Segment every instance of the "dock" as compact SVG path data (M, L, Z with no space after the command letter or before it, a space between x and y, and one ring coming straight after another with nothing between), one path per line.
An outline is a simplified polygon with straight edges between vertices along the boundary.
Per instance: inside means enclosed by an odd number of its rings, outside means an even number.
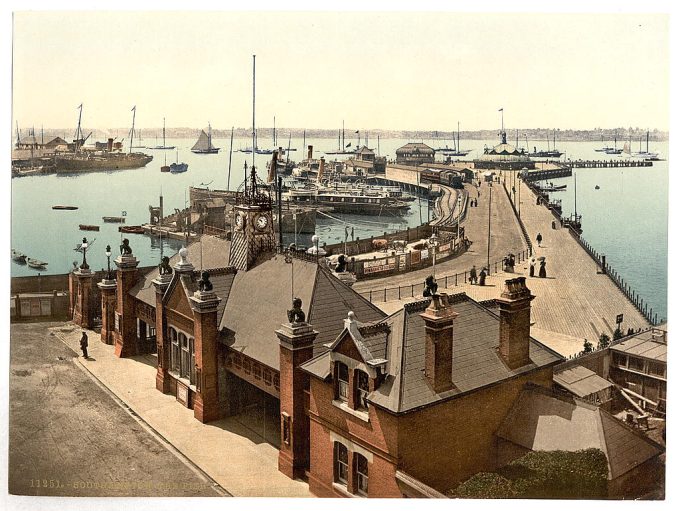
M608 168L631 167L649 167L653 166L653 161L644 160L623 159L619 160L567 160L566 165L572 168Z

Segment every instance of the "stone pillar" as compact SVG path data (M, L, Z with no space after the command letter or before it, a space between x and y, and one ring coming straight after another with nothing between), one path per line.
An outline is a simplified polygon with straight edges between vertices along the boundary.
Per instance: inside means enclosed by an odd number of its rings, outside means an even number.
M219 419L221 415L221 409L219 405L218 390L217 321L217 308L220 300L211 289L204 291L198 290L189 298L194 314L194 338L196 373L196 392L194 400L194 417L203 423Z
M453 321L458 315L449 304L447 294L433 294L431 303L425 311L419 315L425 320L426 341L425 348L425 376L435 392L438 393L453 389L452 374L454 342L453 335Z
M101 337L102 342L110 345L114 343L115 318L116 304L116 289L117 287L116 280L104 279L97 284L101 292L101 312L102 316Z
M509 368L514 370L531 362L529 355L531 305L531 301L535 298L526 286L525 277L520 277L513 279L505 280L505 287L500 298L496 300L499 306L500 323L499 342L499 352L503 360Z
M119 256L114 261L117 267L117 298L116 302L117 328L114 332L115 355L122 358L136 355L137 351L137 338L136 319L134 307L134 299L129 293L130 289L134 286L137 281L138 277L137 267L139 262L133 254Z
M94 304L92 302L93 298L93 281L94 273L88 268L79 268L71 273L71 277L73 280L72 287L74 295L73 302L73 322L82 328L90 329L93 325L93 319L92 308Z
M170 361L170 347L167 342L167 319L163 305L163 297L172 279L172 274L160 274L157 278L152 281L156 291L156 332L157 354L158 362L156 380L156 389L163 393L170 393L170 388L168 372Z
M295 322L285 323L275 332L279 338L280 352L280 400L281 422L281 438L278 463L279 470L290 478L296 478L303 477L309 462L309 424L305 410L305 388L309 378L298 366L312 358L313 354L313 343L318 333L307 322Z

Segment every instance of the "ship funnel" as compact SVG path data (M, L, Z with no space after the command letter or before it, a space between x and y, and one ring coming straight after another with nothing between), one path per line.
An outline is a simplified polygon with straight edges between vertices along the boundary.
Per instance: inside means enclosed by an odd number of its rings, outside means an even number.
M108 152L111 152L113 148L113 143L114 139L112 138L108 138L107 143L107 148Z
M268 177L268 183L272 183L275 181L277 172L278 151L274 150L272 154L272 158L269 166Z
M310 161L313 157L313 147L312 145L308 145L308 153L307 157Z
M319 163L319 167L317 177L317 182L321 182L323 178L325 167L325 161L324 157L321 157Z

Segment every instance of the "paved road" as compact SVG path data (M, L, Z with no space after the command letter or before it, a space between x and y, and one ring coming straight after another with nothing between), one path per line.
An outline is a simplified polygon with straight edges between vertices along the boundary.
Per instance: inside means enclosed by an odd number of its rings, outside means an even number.
M48 331L49 322L11 325L9 395L9 493L17 495L72 496L218 496L209 479L201 476L167 449L76 364L76 354Z
M465 227L465 236L473 243L468 252L458 257L436 265L436 274L440 276L467 271L474 265L479 269L487 263L487 250L489 207L489 197L492 193L491 208L491 244L490 257L491 263L501 260L509 253L518 253L525 250L522 234L511 207L510 202L500 184L496 183L490 188L485 182L478 188L473 185L466 184L470 199L478 198L478 207L468 207L466 219L460 224ZM432 269L428 267L417 271L377 279L361 280L352 286L355 290L365 295L371 290L375 290L413 284L421 287L426 277L432 273Z

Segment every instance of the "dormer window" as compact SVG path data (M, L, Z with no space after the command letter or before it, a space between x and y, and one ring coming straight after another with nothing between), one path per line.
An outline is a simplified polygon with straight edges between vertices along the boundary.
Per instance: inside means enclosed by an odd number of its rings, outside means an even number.
M349 370L347 365L341 362L337 362L337 398L345 402L349 401Z
M369 378L368 374L361 370L356 371L357 396L356 403L358 409L368 409L368 405L367 398L369 391Z

